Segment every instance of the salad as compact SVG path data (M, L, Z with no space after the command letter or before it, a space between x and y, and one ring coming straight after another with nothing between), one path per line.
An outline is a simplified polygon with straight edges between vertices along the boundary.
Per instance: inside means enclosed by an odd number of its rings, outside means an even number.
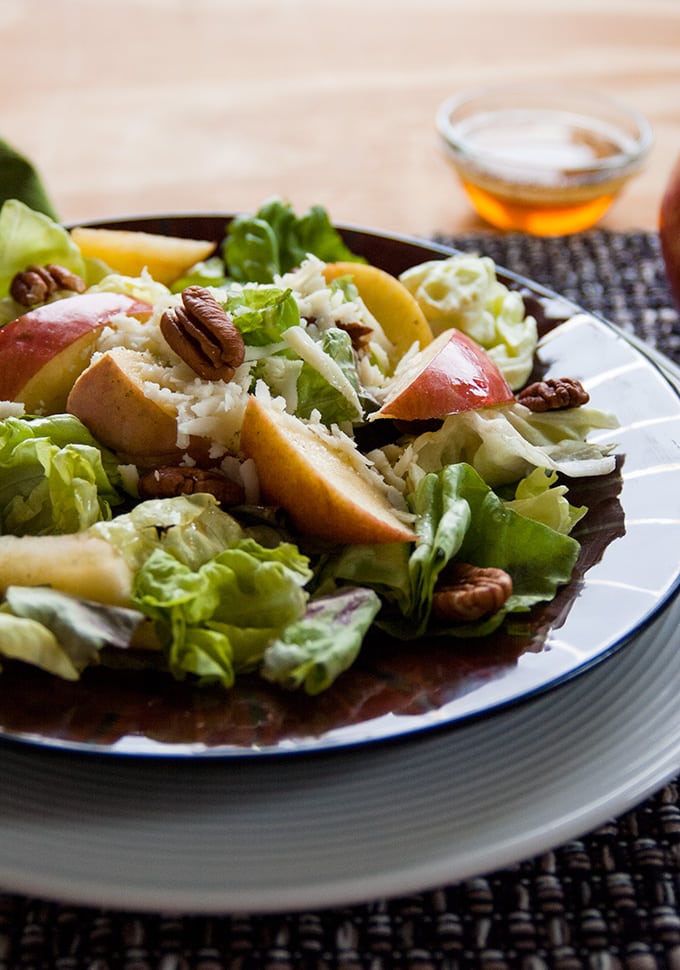
M238 677L257 676L281 688L319 694L349 667L376 630L398 643L428 636L483 639L512 617L551 599L571 577L581 548L571 532L588 510L569 504L569 479L611 474L616 464L613 444L591 440L592 433L617 428L616 417L592 406L576 377L532 381L539 335L520 295L502 284L489 257L458 254L412 266L397 279L351 252L320 205L299 216L277 197L255 212L227 220L220 244L114 229L66 227L14 199L4 203L0 216L0 655L73 681L96 664L160 669L176 679L231 688Z

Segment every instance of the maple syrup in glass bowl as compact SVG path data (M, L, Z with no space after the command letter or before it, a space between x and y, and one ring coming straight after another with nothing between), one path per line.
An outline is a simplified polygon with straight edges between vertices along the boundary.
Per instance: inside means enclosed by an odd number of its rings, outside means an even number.
M439 108L435 122L445 150L473 207L484 220L497 228L545 236L573 233L587 229L599 221L630 178L640 172L652 143L652 128L640 113L596 93L546 86L537 81L534 85L511 85L478 89L449 97Z

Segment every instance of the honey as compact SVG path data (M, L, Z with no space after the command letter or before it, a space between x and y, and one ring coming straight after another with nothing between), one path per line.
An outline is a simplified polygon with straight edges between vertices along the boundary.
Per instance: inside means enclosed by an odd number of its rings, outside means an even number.
M545 236L577 232L591 227L603 216L638 166L632 162L636 155L636 142L633 135L609 121L573 112L533 108L487 110L454 122L448 149L464 189L479 215L494 227Z

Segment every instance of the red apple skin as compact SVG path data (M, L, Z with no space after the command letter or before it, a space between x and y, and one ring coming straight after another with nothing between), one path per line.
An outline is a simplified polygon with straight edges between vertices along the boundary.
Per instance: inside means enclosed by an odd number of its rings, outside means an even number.
M659 230L660 244L668 281L676 304L680 309L680 155L671 171L661 202L659 217Z
M69 347L75 356L78 340L87 345L87 336L91 334L93 346L96 333L111 317L120 312L131 314L149 314L151 307L122 293L102 292L82 294L58 300L31 310L0 328L0 400L23 401L30 412L34 393L23 393L31 383L38 384L41 371L63 354L66 368Z
M417 421L442 418L450 414L508 403L514 400L513 391L498 367L471 338L457 330L448 330L439 335L418 357L418 365L414 364L413 377L402 386L400 382L393 396L389 396L377 415L404 421Z

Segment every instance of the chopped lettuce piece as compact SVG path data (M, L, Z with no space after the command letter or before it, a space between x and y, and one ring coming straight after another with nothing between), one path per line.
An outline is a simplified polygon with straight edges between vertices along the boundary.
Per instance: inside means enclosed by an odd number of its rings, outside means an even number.
M325 262L359 259L345 245L339 232L332 226L327 212L322 206L313 206L299 218L288 203L279 198L272 198L263 204L255 215L237 215L229 225L223 248L223 252L229 275L236 281L266 283L298 266L309 253L313 254Z
M34 620L15 616L6 612L0 606L0 655L10 659L17 659L35 666L63 679L74 681L79 678L79 672L73 664L66 651L62 648L54 634L42 624Z
M511 290L497 279L495 264L491 258L464 254L458 254L445 259L427 261L401 273L400 280L418 301L435 335L449 328L457 328L481 345L503 373L513 389L517 389L525 383L532 370L538 336L536 320L526 314L521 294Z
M362 408L359 398L359 383L350 336L340 328L330 328L322 333L320 341L316 342L300 327L286 333L288 344L299 352L304 361L297 382L297 401L296 414L302 418L309 418L314 410L319 412L322 422L328 426L346 421L356 421L362 417ZM293 340L293 333L307 340Z
M595 408L585 407L574 408L540 414L532 412L521 404L514 404L484 408L448 416L438 430L424 433L405 445L396 458L390 458L414 487L422 475L459 462L468 462L492 488L519 481L535 468L546 468L574 478L607 474L614 470L617 461L612 454L613 444L587 441L590 431L617 428L618 422L612 415Z
M90 287L90 292L111 292L124 293L134 299L147 303L152 306L158 302L167 298L170 292L165 285L154 280L146 271L140 277L131 277L106 271L99 280Z
M267 550L253 539L238 539L216 556L194 570L184 565L163 549L156 549L136 574L133 600L140 610L155 621L159 639L166 653L170 671L179 680L193 674L202 683L219 683L226 687L233 686L235 674L255 669L268 645L282 633L286 626L303 615L308 595L303 587L311 577L308 561L294 546L285 543Z
M46 417L26 418L9 417L0 422L0 533L19 535L38 535L59 534L82 531L98 520L111 518L111 508L123 502L122 481L115 458L98 445L81 422L72 415L61 414Z
M186 274L173 282L171 288L172 292L179 293L186 288L193 285L197 285L205 287L221 287L227 284L226 269L223 259L219 256L212 256L205 260L200 261L188 270Z
M579 521L588 513L585 506L576 507L571 505L566 497L568 489L565 485L558 484L558 473L542 468L538 468L517 484L514 499L505 502L506 507L536 521L541 522L558 532L568 535Z
M15 616L30 620L41 625L52 633L74 670L79 673L88 666L98 662L101 649L108 645L124 649L130 646L133 635L143 618L139 611L81 600L62 592L46 587L14 587L7 588L3 609ZM29 648L23 656L17 648L14 652L14 657L41 666L33 649Z
M127 513L117 516L111 521L94 523L90 531L111 543L120 553L133 571L139 569L155 550L161 548L179 562L191 569L197 569L231 543L244 537L243 529L234 518L222 510L213 496L205 493L198 493L193 495L147 500L140 503Z
M370 589L346 587L330 595L317 598L309 602L305 613L301 618L287 626L280 637L265 649L261 673L266 680L293 689L304 687L307 694L315 695L327 689L341 673L352 665L358 654L365 635L380 609L381 604L378 595Z
M242 335L246 346L262 347L280 343L284 332L291 327L299 324L300 318L298 307L290 289L273 286L233 286L227 289L225 308L232 316L235 323Z

